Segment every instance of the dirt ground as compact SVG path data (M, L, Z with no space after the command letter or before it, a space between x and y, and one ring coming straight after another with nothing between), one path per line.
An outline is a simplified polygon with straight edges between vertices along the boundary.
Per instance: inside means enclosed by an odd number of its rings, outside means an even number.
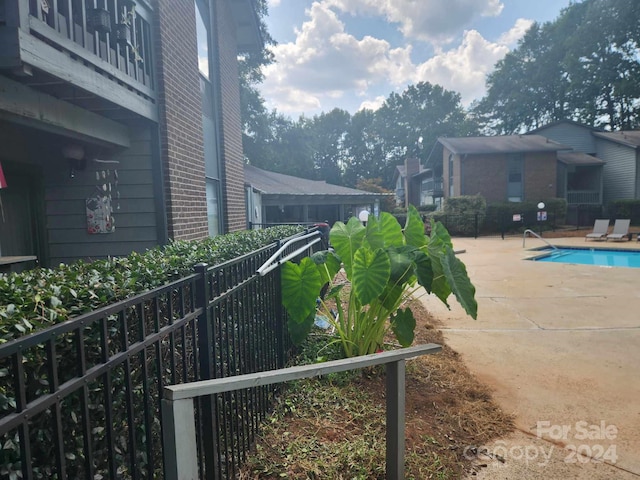
M458 479L485 468L487 463L479 446L509 434L513 429L512 417L506 413L492 400L490 390L471 374L458 354L444 344L441 352L409 360L406 367L406 432L406 478L420 480L432 478L439 479ZM336 409L325 400L316 400L307 405L304 395L289 397L285 394L281 403L287 413L275 412L276 419L264 429L258 441L257 454L248 461L240 475L240 479L295 478L307 478L384 479L384 443L379 444L375 458L357 461L378 464L364 474L355 466L345 465L343 470L330 470L332 462L339 461L345 445L352 445L354 450L362 442L372 445L385 435L384 370L364 373L351 382L343 394L348 396L353 388L372 406L369 412L354 416L348 407ZM414 344L443 343L442 333L437 329L438 321L428 313L418 300L410 304L416 320L416 338ZM286 407L287 402L295 403L295 407ZM294 446L304 444L301 448Z

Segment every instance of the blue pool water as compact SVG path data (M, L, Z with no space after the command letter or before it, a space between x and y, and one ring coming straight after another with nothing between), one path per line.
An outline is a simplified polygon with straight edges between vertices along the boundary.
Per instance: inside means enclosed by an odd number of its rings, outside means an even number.
M617 250L595 249L565 248L560 248L557 250L549 250L547 254L538 257L532 258L532 260L544 262L579 264L615 267L621 267L640 268L640 250Z

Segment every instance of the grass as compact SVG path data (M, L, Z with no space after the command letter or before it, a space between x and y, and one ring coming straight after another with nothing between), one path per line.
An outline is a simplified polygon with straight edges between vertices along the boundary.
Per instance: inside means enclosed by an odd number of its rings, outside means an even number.
M320 378L291 382L279 398L272 414L263 425L254 449L240 473L240 479L385 479L385 389L384 368L330 375ZM443 352L407 361L406 384L406 437L405 466L407 479L457 479L476 468L468 453L469 447L481 445L512 430L512 418L500 410L492 400L490 393L468 370L458 355L444 344L441 332L434 327L436 322L416 300L411 307L418 322L415 344L436 343L444 345ZM337 358L337 346L329 343L326 337L315 336L307 344L297 363L313 363L318 356L328 359Z

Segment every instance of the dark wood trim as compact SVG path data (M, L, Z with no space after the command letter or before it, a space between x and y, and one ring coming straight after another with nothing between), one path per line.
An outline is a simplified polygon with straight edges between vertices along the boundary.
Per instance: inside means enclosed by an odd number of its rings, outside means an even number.
M0 75L0 118L4 117L12 121L67 136L94 141L98 141L107 145L128 148L131 144L127 127L121 124L45 94L39 92Z

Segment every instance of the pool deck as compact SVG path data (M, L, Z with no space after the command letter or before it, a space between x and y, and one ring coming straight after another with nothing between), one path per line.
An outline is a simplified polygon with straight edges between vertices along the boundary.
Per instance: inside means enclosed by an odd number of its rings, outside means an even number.
M502 240L498 238L454 239L454 249L466 251L460 255L477 290L478 320L468 317L452 296L450 311L433 296L422 296L423 303L441 322L447 344L460 353L471 371L494 389L494 398L503 409L516 417L516 432L487 446L488 450L505 457L505 463L485 458L480 462L489 465L472 478L571 479L640 479L640 293L640 269L523 261L537 254L529 249L545 245L538 238L527 238L525 249L521 237ZM640 241L611 242L585 241L583 237L546 239L556 245L601 248L640 249ZM573 454L565 446L571 445L596 457L604 453L610 464ZM582 438L584 427L591 432L591 438Z

